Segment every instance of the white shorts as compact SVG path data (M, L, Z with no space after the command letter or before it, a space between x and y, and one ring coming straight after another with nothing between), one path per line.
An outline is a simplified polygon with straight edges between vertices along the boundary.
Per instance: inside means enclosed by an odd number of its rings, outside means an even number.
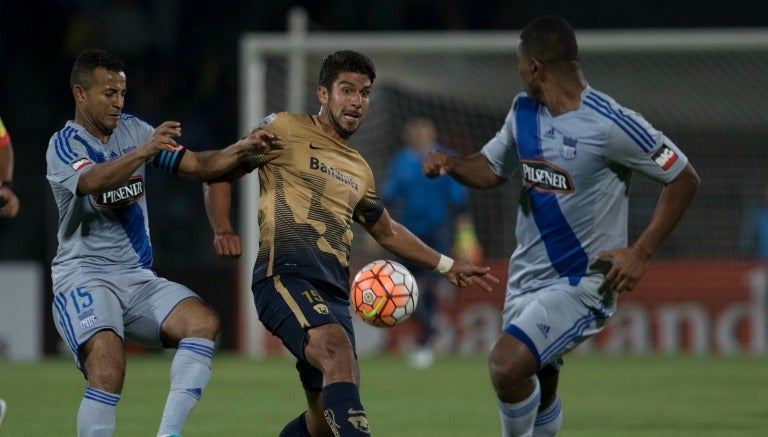
M79 368L82 366L78 359L78 349L95 334L103 330L111 330L123 339L127 338L143 345L155 347L162 346L160 339L160 326L176 305L187 298L199 298L198 295L185 286L156 276L153 271L146 269L133 269L125 271L110 271L97 274L79 272L61 278L54 284L53 315L56 328L71 351Z
M602 276L584 276L577 286L570 285L567 278L533 291L517 294L508 291L503 314L504 331L526 344L536 358L540 369L551 363L558 368L563 356L585 340L601 331L607 321L616 311L616 294L610 292L602 296L598 291L602 283Z

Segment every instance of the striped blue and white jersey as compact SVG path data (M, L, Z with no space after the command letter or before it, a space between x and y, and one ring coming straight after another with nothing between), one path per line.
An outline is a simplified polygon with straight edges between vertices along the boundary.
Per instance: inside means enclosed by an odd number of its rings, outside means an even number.
M152 249L150 241L145 194L145 166L140 166L120 187L95 195L77 195L78 179L90 166L119 158L147 141L155 130L152 126L133 116L124 114L105 145L82 126L69 120L64 127L50 138L46 156L47 164L47 175L59 213L58 222L58 249L52 264L52 274L55 284L57 277L74 271L113 271L119 269L150 268L152 263ZM161 156L170 161L180 161L181 154L177 152L162 152L155 159L155 164Z
M517 246L511 257L509 265L508 293L520 293L534 290L566 277L572 285L577 285L583 276L598 273L590 270L589 265L600 252L627 246L628 199L631 174L636 171L663 184L671 181L687 166L688 159L669 138L654 128L639 114L622 106L606 95L587 86L582 93L580 108L554 117L546 107L529 98L525 92L517 95L501 129L480 151L488 160L492 169L498 176L509 178L520 172L523 184L516 225Z

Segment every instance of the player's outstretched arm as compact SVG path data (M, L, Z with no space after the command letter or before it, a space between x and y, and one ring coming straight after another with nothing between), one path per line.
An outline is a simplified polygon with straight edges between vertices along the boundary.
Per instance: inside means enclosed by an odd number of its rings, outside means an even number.
M255 129L249 134L228 147L214 151L194 152L187 150L179 166L179 175L203 181L215 178L233 169L249 155L257 155L285 148L284 142L281 137L263 129Z
M438 150L427 153L422 162L422 171L425 176L429 178L433 178L448 174L463 185L478 189L495 187L500 185L508 180L497 176L492 170L485 156L480 153L476 153L463 157L454 156Z
M448 280L455 286L464 287L474 284L488 291L492 291L492 284L500 282L490 272L490 267L479 267L463 261L455 261L441 254L426 244L401 224L391 218L386 209L375 223L361 224L366 231L383 247L394 254L427 269L436 270L445 275Z
M214 234L213 246L217 255L226 258L239 258L243 252L240 238L231 223L231 198L233 181L243 175L244 171L238 168L222 177L203 183L204 203L208 219Z
M151 158L164 150L176 146L175 138L181 135L181 126L179 122L173 121L166 121L156 128L148 141L122 156L116 159L93 165L84 171L78 182L78 193L82 195L95 194L118 187L130 177L136 169L143 165Z

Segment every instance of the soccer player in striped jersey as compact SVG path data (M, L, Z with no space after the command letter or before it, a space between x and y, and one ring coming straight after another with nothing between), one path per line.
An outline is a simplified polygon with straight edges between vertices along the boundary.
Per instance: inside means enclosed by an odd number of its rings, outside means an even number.
M225 173L237 165L248 155L256 155L282 146L282 142L263 132L255 132L227 147L215 151L193 152L175 142L181 134L180 122L167 121L154 128L138 118L124 113L126 79L123 60L102 50L88 49L79 54L71 70L70 84L75 102L75 118L51 137L47 152L47 177L59 210L58 249L52 263L53 311L55 326L88 382L77 416L78 436L112 436L125 373L124 339L131 339L146 345L177 349L171 365L169 392L157 435L179 435L189 413L197 402L209 379L215 338L219 329L219 317L191 289L157 276L151 269L152 255L146 205L145 163L168 173L203 180Z
M359 396L359 371L349 304L349 260L352 243L352 222L356 221L387 250L422 267L441 271L454 285L465 286L475 283L487 290L492 289L486 281L497 282L486 267L478 267L459 260L454 261L426 245L407 229L392 219L376 193L372 171L362 156L349 145L350 136L358 129L367 113L376 70L368 56L352 51L339 51L327 56L322 64L317 92L320 108L318 115L282 113L267 116L257 129L271 132L284 140L286 148L248 159L242 167L219 179L209 182L206 192L206 206L214 233L214 248L220 256L239 257L242 245L229 219L232 182L246 173L258 169L261 196L259 206L260 241L253 274L252 288L258 316L266 328L276 335L297 359L297 367L309 408L284 427L280 436L358 436L370 434L367 417Z
M547 16L535 19L522 30L517 50L519 73L526 90L517 95L501 129L478 153L456 158L441 152L430 153L421 164L425 175L432 177L447 174L471 188L496 187L518 174L523 183L516 225L517 246L510 258L503 322L504 330L489 355L490 376L497 395L504 436L552 436L559 430L562 420L561 404L556 392L562 357L583 341L599 332L615 311L619 292L632 290L645 271L654 250L680 220L698 190L699 178L681 150L665 135L651 126L643 117L587 84L578 61L577 41L570 23L559 17ZM627 224L630 177L635 171L663 185L655 211L648 225L632 244L628 245Z

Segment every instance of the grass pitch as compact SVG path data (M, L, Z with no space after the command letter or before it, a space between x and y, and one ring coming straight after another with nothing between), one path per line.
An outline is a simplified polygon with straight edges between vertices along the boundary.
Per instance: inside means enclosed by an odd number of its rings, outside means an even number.
M768 357L717 357L604 356L575 354L569 357L562 372L559 392L563 402L564 422L560 436L729 436L765 436L768 425ZM400 437L461 436L473 437L496 436L500 434L495 400L488 377L485 357L440 357L432 368L425 370L411 369L402 356L367 357L361 360L362 383L361 394L374 435ZM304 399L292 359L274 358L255 360L219 353L214 359L212 379L200 402L191 415L184 430L185 437L236 436L277 436L282 426L304 409ZM0 437L76 435L76 413L86 383L69 359L50 358L38 363L0 363L0 394L8 403L8 413L0 429ZM116 437L155 436L165 399L171 355L153 353L129 356L126 382L118 409Z

